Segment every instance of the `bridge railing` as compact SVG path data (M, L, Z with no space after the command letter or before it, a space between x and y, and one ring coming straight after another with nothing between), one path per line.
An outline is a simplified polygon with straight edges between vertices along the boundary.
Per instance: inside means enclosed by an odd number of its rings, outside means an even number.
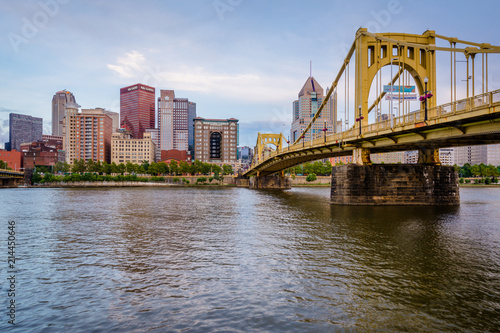
M500 89L487 93L476 95L472 97L441 105L428 109L427 114L427 119L437 119L457 114L469 112L475 109L500 105ZM324 135L318 135L311 140L299 143L286 147L281 151L275 151L264 158L260 158L257 164L261 163L268 159L283 153L298 151L307 148L324 146L325 142L332 143L341 143L349 139L359 137L359 126L339 133L331 134L326 136L326 141ZM390 129L394 127L400 127L422 123L425 119L425 110L417 110L405 115L393 118L362 126L361 131L362 135L374 133Z

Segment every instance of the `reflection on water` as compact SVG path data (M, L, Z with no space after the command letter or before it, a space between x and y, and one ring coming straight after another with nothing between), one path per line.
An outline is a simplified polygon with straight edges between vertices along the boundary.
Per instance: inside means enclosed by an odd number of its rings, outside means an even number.
M16 220L18 281L16 330L20 332L57 331L63 332L114 331L141 332L187 331L192 332L228 331L234 332L351 330L358 331L496 331L500 325L500 226L497 209L500 199L500 188L462 188L460 207L349 207L329 205L329 188L295 188L289 191L258 191L239 188L114 188L110 189L10 189L0 191L0 222L6 230L8 220Z

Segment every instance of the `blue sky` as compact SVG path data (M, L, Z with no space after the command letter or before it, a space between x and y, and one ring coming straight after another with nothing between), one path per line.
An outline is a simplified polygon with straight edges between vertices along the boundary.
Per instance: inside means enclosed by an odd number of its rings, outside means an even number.
M77 101L83 108L103 107L119 113L119 88L140 82L161 89L174 89L177 96L197 102L197 115L209 118L236 118L240 120L240 145L254 145L258 132L279 132L290 127L292 103L309 74L309 60L313 65L313 75L324 88L332 84L358 27L366 27L373 32L402 32L419 34L429 29L440 34L478 42L500 45L499 30L496 26L500 5L498 1L420 1L413 0L353 1L312 0L305 1L222 0L192 1L64 0L0 1L0 148L8 138L8 112L15 112L44 118L44 133L51 134L51 99L56 90L66 89L74 93ZM499 72L493 59L491 63L490 86L494 89L500 88Z

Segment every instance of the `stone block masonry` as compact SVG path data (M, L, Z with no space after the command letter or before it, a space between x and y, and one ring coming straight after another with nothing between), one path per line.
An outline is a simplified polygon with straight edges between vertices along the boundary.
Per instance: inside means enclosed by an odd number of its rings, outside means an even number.
M249 188L254 189L291 189L291 178L287 176L283 176L276 174L272 175L250 177L249 182Z
M458 174L452 166L418 165L403 164L389 165L360 165L350 164L348 165L336 166L332 168L331 203L341 205L460 205Z

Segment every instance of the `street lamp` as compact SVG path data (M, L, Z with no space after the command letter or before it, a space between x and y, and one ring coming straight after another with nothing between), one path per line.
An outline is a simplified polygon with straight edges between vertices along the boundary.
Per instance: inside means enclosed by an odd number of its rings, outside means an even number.
M361 134L362 128L361 130L362 123L362 119L364 119L364 117L362 115L362 107L363 106L359 105L359 116L360 117L356 118L356 122L359 122L359 135L361 136L362 132Z
M389 114L391 122L391 129L393 126L393 119L392 115L393 109L393 96L394 90L393 73L392 71L393 61L398 60L398 58L391 58L391 87L390 106L390 114Z
M324 120L324 126L323 130L324 134L324 141L326 144L326 133L327 131L326 120Z
M424 121L427 121L427 87L428 79L426 76L424 79L425 89L424 96L424 106L425 112L424 117Z

